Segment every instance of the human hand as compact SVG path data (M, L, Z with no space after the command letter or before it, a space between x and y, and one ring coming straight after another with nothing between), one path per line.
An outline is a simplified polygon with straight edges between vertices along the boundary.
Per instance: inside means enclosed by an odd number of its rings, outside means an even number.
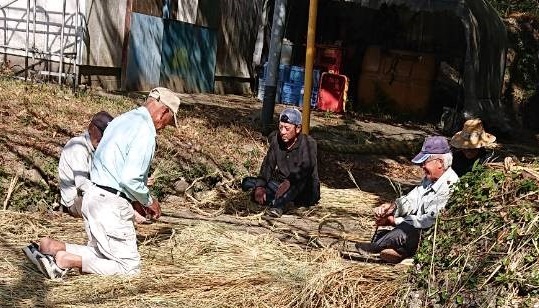
M161 215L161 207L156 197L155 199L154 197L153 202L150 206L146 208L146 210L148 214L147 216L150 215L152 219L157 220Z
M153 175L147 178L146 186L147 185L149 187L153 186L155 183L155 178Z
M376 218L381 218L389 216L393 211L394 209L394 205L391 203L385 203L380 206L375 208L374 209L374 213Z
M266 191L264 187L260 186L258 187L256 187L254 193L254 197L255 201L261 205L262 205L265 203L266 199Z
M290 185L291 185L289 180L285 179L278 187L275 196L276 199L281 197L290 189Z
M147 219L147 215L148 215L146 208L138 201L133 201L132 204L132 206L136 213L135 214L135 221L138 223L142 222L144 220L141 218Z
M160 169L156 168L151 175L147 178L146 185L149 187L153 186L155 184L156 180L162 176Z
M395 217L392 215L388 215L390 216L378 217L376 219L375 224L378 226L394 226L395 224Z
M134 218L136 223L139 224L144 224L151 223L151 221L137 211L135 211L135 218Z

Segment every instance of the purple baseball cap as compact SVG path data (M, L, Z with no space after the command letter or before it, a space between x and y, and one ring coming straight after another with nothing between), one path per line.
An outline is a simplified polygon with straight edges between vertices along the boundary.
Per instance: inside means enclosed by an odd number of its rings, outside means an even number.
M431 154L443 154L450 153L450 148L448 142L446 138L442 136L430 136L426 137L421 150L419 154L416 155L411 161L416 164L421 164L429 158Z

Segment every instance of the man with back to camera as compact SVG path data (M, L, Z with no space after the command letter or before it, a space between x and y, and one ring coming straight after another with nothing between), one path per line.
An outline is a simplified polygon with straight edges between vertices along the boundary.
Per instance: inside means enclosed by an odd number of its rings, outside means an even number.
M258 177L245 177L242 182L242 189L245 191L253 189L252 196L253 200L261 205L269 206L268 214L274 217L280 217L283 213L286 203L293 202L295 206L301 205L312 206L320 200L320 184L317 165L317 148L316 141L311 137L301 133L301 127L302 119L300 111L294 108L287 108L280 113L278 131L269 135L269 148L262 164Z
M173 92L165 88L155 88L150 92L144 105L119 116L109 124L96 151L90 173L92 184L83 198L82 212L88 237L88 245L79 245L66 243L46 237L41 239L38 249L32 250L32 262L37 261L39 269L50 279L64 276L68 268L78 268L84 273L93 273L103 275L131 275L140 273L140 256L138 252L134 222L134 211L132 203L143 209L155 219L159 218L161 211L158 200L152 197L146 184L151 161L154 154L156 143L156 133L168 125L175 123L180 100Z
M113 119L111 115L104 111L100 111L93 116L86 131L81 135L72 138L67 142L62 151L60 156L58 169L59 179L59 186L61 198L60 202L62 210L74 217L82 218L82 196L88 189L91 184L90 177L90 168L93 155L100 141L107 126Z

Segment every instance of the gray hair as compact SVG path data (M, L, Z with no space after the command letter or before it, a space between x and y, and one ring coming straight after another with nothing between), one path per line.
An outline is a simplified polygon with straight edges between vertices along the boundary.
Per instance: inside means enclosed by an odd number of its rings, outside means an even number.
M444 167L444 170L446 170L451 167L453 158L453 156L451 152L443 154L432 154L431 156L436 159L441 159Z

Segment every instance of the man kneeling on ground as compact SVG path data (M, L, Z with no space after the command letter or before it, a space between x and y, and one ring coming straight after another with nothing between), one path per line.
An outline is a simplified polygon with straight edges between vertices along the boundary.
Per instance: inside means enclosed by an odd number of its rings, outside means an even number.
M414 255L418 247L421 231L431 227L440 211L444 208L451 194L451 185L458 181L458 177L451 167L452 161L452 154L446 138L441 136L433 136L425 139L421 152L412 159L413 163L421 166L424 172L424 177L420 185L416 187L406 195L397 199L392 203L387 203L375 208L374 212L377 226L393 226L393 230L378 230L371 243L360 243L356 245L358 250L373 253L379 253L382 260L392 263L397 263L406 258Z
M300 111L294 108L287 108L279 115L279 131L271 134L269 138L270 145L261 167L258 177L245 177L242 182L242 189L246 191L254 188L252 195L253 200L262 205L269 206L268 214L275 217L281 217L286 203L293 202L295 206L301 205L312 206L320 200L320 184L317 165L317 148L316 141L311 137L301 133L301 127L302 120Z

